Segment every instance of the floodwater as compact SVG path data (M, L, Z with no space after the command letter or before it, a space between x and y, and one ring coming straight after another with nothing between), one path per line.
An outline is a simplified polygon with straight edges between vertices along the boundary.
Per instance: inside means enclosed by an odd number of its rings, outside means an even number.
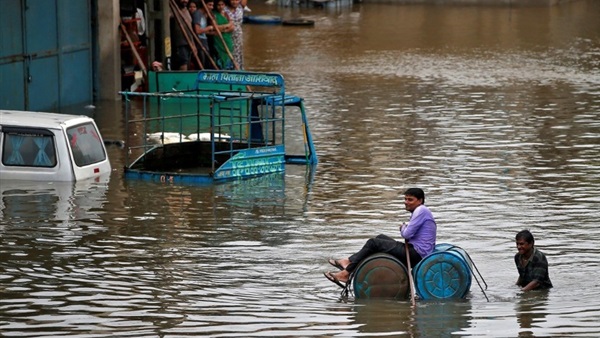
M0 184L0 336L149 337L209 336L214 337L281 336L323 337L388 336L425 337L529 337L600 336L599 240L600 196L600 2L592 0L576 0L552 7L482 7L363 4L342 8L284 8L251 2L252 14L277 14L289 18L300 16L315 20L315 27L248 25L244 27L247 69L280 72L285 76L288 92L305 97L320 162L314 171L293 165L282 175L206 187L183 186L123 180L124 150L113 146L108 149L115 172L104 180L74 184ZM488 286L484 293L474 281L469 296L464 301L418 302L414 310L408 301L366 301L340 297L340 289L321 275L330 268L325 259L348 255L359 249L367 238L380 233L397 236L398 225L409 218L403 207L402 190L414 186L422 187L438 223L438 241L460 246L470 254ZM537 246L548 256L553 290L523 294L513 285L516 279L514 234L525 227L534 232ZM121 104L98 103L95 115L106 138L124 139Z

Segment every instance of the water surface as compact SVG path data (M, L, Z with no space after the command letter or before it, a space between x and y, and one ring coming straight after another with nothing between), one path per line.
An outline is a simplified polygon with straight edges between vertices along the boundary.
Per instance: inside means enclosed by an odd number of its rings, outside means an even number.
M600 3L582 0L551 7L519 8L361 4L345 8L282 8L251 2L252 14L276 14L289 18L300 16L315 20L314 28L252 25L244 26L246 63L250 70L279 72L285 75L288 92L304 97L320 161L314 171L291 165L285 174L207 187L179 186L123 180L124 150L113 146L109 150L114 171L108 179L80 184L0 185L0 330L3 336L156 337L209 336L217 337L262 336L384 336L437 337L598 336L600 332L600 295L597 278L600 205L600 23ZM352 254L371 236L382 233L397 237L398 225L409 218L402 205L402 191L411 186L423 187L438 223L438 241L452 243L468 251L488 284L485 296L474 281L466 301L420 302L414 310L408 301L365 301L339 297L339 288L323 278L327 258ZM515 286L514 234L525 227L535 233L537 246L547 254L554 289L546 293L521 294ZM105 138L125 139L120 105L104 102L97 105L96 117Z

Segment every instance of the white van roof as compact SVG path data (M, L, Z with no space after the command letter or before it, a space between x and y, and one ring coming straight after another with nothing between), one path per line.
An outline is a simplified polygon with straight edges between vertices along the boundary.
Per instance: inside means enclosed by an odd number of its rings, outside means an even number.
M0 110L0 125L5 125L29 127L58 128L59 125L64 125L68 126L80 123L86 121L88 121L92 118L81 115L72 115L42 112L21 111L9 110Z

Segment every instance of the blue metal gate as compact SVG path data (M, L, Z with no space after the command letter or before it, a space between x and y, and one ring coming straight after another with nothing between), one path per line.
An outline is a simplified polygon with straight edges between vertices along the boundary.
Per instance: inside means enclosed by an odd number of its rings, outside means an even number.
M92 64L92 31L90 1L48 0L2 0L2 8L0 14L0 108L8 109L29 110L58 111L63 107L74 105L91 103L93 99Z

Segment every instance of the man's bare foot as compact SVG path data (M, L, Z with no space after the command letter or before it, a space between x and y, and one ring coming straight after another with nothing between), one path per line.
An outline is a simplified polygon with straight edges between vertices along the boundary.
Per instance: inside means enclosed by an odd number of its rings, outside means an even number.
M344 273L348 274L346 270L341 271L337 273L338 274L329 271L324 273L324 275L327 279L336 284L340 287L345 289L348 285L348 276L345 277L345 280L339 278L344 278Z
M347 258L341 258L343 259L339 259L338 262L343 268L345 270L350 263L351 263L349 259Z
M337 273L331 273L332 276L337 280L343 283L348 283L349 276L349 272L347 270L343 270Z

